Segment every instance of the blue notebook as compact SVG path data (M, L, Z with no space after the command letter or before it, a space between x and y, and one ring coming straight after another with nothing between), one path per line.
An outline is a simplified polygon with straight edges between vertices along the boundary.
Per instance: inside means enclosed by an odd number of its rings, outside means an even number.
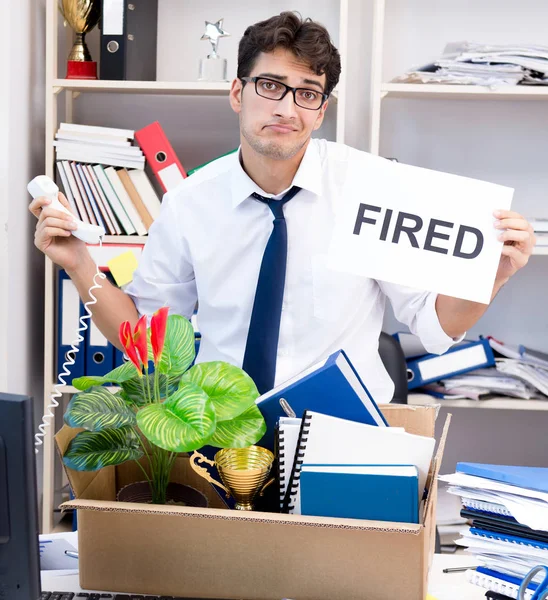
M384 417L343 350L339 350L307 370L259 397L256 402L266 422L267 431L258 444L272 450L274 449L274 433L279 418L286 415L280 404L280 398L284 398L295 413L297 418L302 418L305 410L310 410L324 414L371 425L388 426Z
M308 465L304 464L301 469L300 478L301 510L303 515L411 523L418 523L418 471L415 466L405 465Z
M548 493L548 468L534 467L514 466L474 463L458 462L456 471L468 475L480 477L503 483L537 491Z

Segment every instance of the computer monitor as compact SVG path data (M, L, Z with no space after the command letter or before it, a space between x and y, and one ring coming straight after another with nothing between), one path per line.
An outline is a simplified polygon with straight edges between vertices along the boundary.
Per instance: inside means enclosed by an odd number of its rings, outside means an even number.
M40 575L36 473L35 456L33 442L33 406L32 397L0 393L0 600L38 600L40 596Z

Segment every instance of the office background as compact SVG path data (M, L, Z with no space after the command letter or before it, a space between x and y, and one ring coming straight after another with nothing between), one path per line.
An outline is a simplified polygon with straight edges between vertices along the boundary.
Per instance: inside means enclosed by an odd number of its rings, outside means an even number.
M44 169L45 0L22 0L0 3L0 17L5 29L0 41L3 81L0 110L0 390L33 394L38 417L41 413L43 377L43 258L33 247L34 218L28 213L27 181ZM516 187L514 209L530 216L546 216L548 180L545 163L548 116L544 100L493 100L387 99L383 102L380 154L397 157L401 161ZM545 24L548 17L548 7L535 0L494 0L453 2L448 0L386 0L383 81L438 57L447 42L462 40L497 43L523 42L546 44ZM189 169L238 145L237 118L232 112L225 97L195 97L83 94L75 102L75 122L136 129L147 124L156 113L184 165ZM196 80L199 58L208 54L209 44L200 41L205 20L225 19L224 26L232 37L221 39L218 52L229 59L229 77L235 76L237 43L247 25L289 8L324 22L338 45L337 3L331 0L263 1L250 6L242 2L199 2L195 0L159 0L158 79ZM451 470L457 459L543 465L544 458L538 442L546 428L547 412L452 407L454 419L442 470ZM510 343L522 343L548 351L548 318L544 304L548 291L548 256L535 256L501 293L470 335L490 334ZM346 144L365 150L369 147L368 115L369 111L372 1L349 0L349 81L346 114ZM332 110L318 135L333 139L335 128ZM99 57L97 29L88 38L93 58ZM389 333L401 328L388 311L385 328ZM66 54L60 44L60 73L64 74Z

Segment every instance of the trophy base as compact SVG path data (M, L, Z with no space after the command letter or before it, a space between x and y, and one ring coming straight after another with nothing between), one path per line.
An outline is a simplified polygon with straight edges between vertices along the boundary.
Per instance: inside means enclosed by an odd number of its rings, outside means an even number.
M215 57L209 57L200 60L199 76L198 81L220 82L227 82L227 60L217 56Z
M67 72L66 79L74 79L97 80L97 62L93 61L75 61L69 60L67 63Z

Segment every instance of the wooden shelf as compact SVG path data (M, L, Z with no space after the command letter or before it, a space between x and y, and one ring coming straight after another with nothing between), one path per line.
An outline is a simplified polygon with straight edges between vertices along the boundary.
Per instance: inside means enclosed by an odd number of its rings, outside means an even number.
M165 95L218 96L227 96L231 88L231 82L213 82L189 81L185 82L173 81L129 81L107 80L80 80L54 79L53 84L53 93L57 94L63 90L75 92L112 93L152 94ZM332 98L338 100L338 91L336 88L332 93Z
M148 239L148 236L140 236L130 235L132 236L124 235L106 235L103 239L103 245L114 244L133 244L138 245L145 244Z
M383 83L380 87L382 97L417 98L435 98L456 99L491 99L502 100L523 99L527 100L542 99L548 99L548 86L503 86L491 87L471 85L414 84L406 83Z
M62 385L58 387L59 391L64 394L73 394L78 393L82 390L78 390L76 387L69 385ZM114 393L121 388L118 386L102 386L106 389ZM52 391L56 383L53 383L51 387Z
M438 404L443 407L460 408L494 409L509 410L548 411L548 399L544 400L528 400L505 397L498 397L479 401L462 399L458 399L448 400L438 399L427 394L410 394L408 398L408 404L416 406L420 406L432 404Z

